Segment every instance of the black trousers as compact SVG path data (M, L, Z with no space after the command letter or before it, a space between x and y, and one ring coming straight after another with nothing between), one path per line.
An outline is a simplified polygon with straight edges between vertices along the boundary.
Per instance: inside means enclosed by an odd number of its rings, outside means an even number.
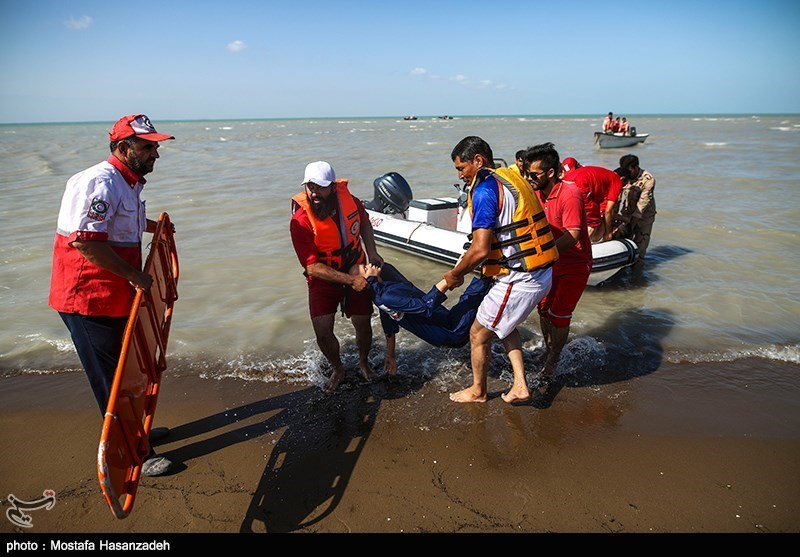
M71 334L71 337L101 412L101 416L105 416L115 372L119 359L125 328L128 317L110 317L88 316L75 313L68 313L58 312Z

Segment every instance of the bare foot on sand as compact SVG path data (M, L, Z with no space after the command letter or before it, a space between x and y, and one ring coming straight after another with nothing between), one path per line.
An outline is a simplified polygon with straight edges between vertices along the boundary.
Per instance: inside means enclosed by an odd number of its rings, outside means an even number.
M509 392L501 395L501 398L507 403L511 404L524 403L529 401L531 397L530 392L527 388L512 388Z
M481 394L477 389L473 389L473 387L469 387L458 392L448 394L451 401L462 403L471 402L487 402L487 397L485 393Z
M339 372L334 372L330 377L322 389L325 394L330 394L334 392L339 385L343 379L345 375L344 370Z

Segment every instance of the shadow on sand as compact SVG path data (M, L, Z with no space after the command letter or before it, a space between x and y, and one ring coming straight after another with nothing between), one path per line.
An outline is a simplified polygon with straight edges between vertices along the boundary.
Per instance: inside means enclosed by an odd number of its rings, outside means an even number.
M293 416L282 425L286 430L277 441L271 453L240 528L240 532L290 532L309 527L322 520L333 511L342 499L360 455L373 429L382 400L408 396L423 386L425 380L382 378L371 384L346 385L332 396L320 396L319 389L313 387L313 392L301 391L307 400L302 410L285 409Z
M362 450L370 435L382 400L409 396L421 388L429 378L404 377L380 378L371 383L348 376L334 395L326 396L315 386L233 408L171 429L168 443L205 435L263 415L263 419L178 448L161 454L174 462L178 469L184 469L187 461L210 454L223 448L271 434L279 433L240 527L240 532L290 532L308 527L323 519L334 510L342 498Z

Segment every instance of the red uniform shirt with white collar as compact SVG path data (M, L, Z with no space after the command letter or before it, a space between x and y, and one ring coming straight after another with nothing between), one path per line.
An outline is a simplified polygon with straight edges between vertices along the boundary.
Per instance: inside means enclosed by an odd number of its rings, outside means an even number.
M145 180L134 173L112 154L109 159L72 176L67 183L61 204L55 236L49 305L57 311L84 315L120 317L128 315L135 295L135 289L126 279L91 263L71 244L75 241L106 241L114 251L134 268L141 270L142 260L141 241L147 225L145 205L140 196Z

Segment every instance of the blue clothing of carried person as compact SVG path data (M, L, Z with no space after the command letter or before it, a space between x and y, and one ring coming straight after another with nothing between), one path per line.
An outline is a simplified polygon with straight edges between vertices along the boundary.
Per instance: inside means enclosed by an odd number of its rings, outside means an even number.
M434 285L427 294L419 289L390 264L383 264L379 277L369 275L367 279L371 287L373 302L380 310L380 318L384 333L388 336L394 336L401 327L435 347L461 347L467 345L469 338L469 331L483 297L491 286L491 281L476 277L453 307L449 309L441 305L448 297Z
M387 342L387 352L384 370L392 376L397 370L395 355L395 336L402 327L433 346L453 348L463 347L468 343L470 330L482 300L492 285L492 279L475 277L456 303L449 309L441 304L448 298L444 293L447 288L444 279L426 293L417 287L390 264L384 263L382 267L367 265L356 265L351 269L351 273L364 275L369 283L373 302L380 310L379 314Z

